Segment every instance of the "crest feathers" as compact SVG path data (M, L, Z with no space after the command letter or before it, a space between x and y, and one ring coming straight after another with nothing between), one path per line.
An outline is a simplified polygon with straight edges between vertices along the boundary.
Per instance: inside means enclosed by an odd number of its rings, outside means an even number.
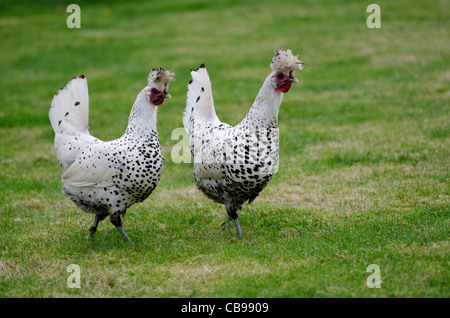
M291 49L279 49L275 54L271 62L271 66L272 70L293 71L297 69L302 70L303 68L303 64L304 64L298 57L293 55Z
M161 68L157 68L159 69L152 69L152 70L149 75L148 80L149 84L150 82L157 83L162 83L167 84L172 80L173 80L175 73L171 71Z

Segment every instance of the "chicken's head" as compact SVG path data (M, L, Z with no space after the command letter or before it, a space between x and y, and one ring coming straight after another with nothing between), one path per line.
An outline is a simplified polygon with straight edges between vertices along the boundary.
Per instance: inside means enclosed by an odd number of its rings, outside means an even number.
M159 68L157 69L152 69L149 75L148 80L148 84L146 93L148 97L150 103L156 106L158 106L162 104L166 98L171 98L171 96L168 92L169 83L174 77L175 73L165 69Z
M295 78L294 73L296 69L303 70L303 62L299 60L298 56L293 56L291 49L279 49L275 54L271 62L271 67L273 71L272 76L272 84L275 90L279 90L283 93L287 93L291 87L292 83L296 83L299 81Z

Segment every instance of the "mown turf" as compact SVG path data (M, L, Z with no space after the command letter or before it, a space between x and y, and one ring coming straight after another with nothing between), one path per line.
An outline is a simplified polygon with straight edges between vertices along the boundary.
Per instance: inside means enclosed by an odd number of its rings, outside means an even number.
M450 84L449 3L444 1L377 1L381 8L381 29L366 28L366 4L359 1L281 1L185 1L179 2L157 1L77 1L81 8L81 29L66 28L66 6L72 2L50 1L2 1L0 5L0 219L0 297L449 297L449 112ZM53 150L53 132L47 115L53 94L73 76L86 74L90 95L90 133L106 141L119 137L125 130L130 109L138 92L145 86L150 68L166 67L177 72L169 91L174 99L165 102L158 112L158 129L165 159L161 182L150 198L130 208L123 223L136 248L126 245L110 222L103 222L91 243L84 240L93 217L78 210L61 192L60 169ZM280 140L280 164L278 173L252 205L243 207L240 218L244 239L238 240L233 228L222 231L218 225L226 219L224 208L204 198L194 186L191 163L176 164L171 157L172 147L180 141L171 139L172 131L181 125L190 70L205 62L212 81L217 114L224 121L234 125L244 117L268 72L272 54L280 47L292 49L308 65L296 74L300 81L285 95L279 116ZM81 289L71 289L66 285L69 264L80 265ZM367 288L368 265L380 265L381 288Z

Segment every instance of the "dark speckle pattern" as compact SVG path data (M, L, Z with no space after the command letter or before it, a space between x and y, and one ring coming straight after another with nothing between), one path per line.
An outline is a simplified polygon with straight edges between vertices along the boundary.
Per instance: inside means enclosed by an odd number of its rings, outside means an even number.
M96 168L98 172L103 172L107 166L110 175L109 180L99 180L88 187L82 188L75 186L69 182L62 186L65 192L80 208L89 213L110 215L115 212L126 211L130 206L147 198L157 186L161 175L163 160L157 130L151 130L146 137L142 138L135 129L130 129L120 138L110 142L99 142L82 151L75 164L88 170L92 170L92 174L96 175Z
M192 78L188 86L188 97L183 122L186 130L190 136L190 150L194 157L194 178L197 186L206 196L214 201L225 205L227 213L231 219L237 220L240 211L246 202L250 203L255 200L271 179L277 170L279 142L278 133L278 114L283 95L279 88L275 75L279 70L275 70L267 76L249 112L241 122L234 127L220 121L216 116L212 99L212 91L209 78L203 63L198 69L191 71ZM235 221L239 236L240 228ZM284 68L283 61L278 62ZM278 58L278 51L274 58ZM292 60L289 55L288 62Z
M87 96L87 83L84 77L75 78L64 88L55 95L49 115L55 132L55 147L58 161L64 169L62 180L64 193L82 210L96 215L94 224L89 231L94 235L98 222L109 216L111 221L119 230L123 237L131 242L122 227L123 217L130 206L147 198L157 186L162 172L163 158L156 126L157 107L150 102L150 90L154 88L161 90L168 89L168 85L173 76L172 72L161 69L154 69L149 77L149 83L138 95L130 113L127 129L121 137L112 141L104 142L90 135L87 129L87 115L88 111Z

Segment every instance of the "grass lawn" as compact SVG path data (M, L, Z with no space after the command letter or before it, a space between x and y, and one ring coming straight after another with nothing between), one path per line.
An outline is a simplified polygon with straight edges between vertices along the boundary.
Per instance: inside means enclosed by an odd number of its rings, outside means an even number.
M81 8L81 29L68 29L66 6L74 1L1 1L0 12L0 297L450 297L449 219L450 55L450 3L446 1L377 1L381 9L381 29L369 29L366 24L368 2L354 1L148 1L77 1ZM146 84L149 70L158 66L176 71L176 79L169 88L173 98L159 108L157 124L165 161L160 184L147 200L128 209L123 225L136 247L128 246L110 222L102 222L93 242L84 239L94 218L75 207L61 192L60 169L53 148L54 134L47 116L53 95L73 77L83 74L88 78L90 97L90 133L104 141L120 137L126 128L129 112L138 93ZM170 140L173 129L181 127L191 69L205 62L212 81L216 108L220 120L235 125L245 116L270 70L269 65L275 50L289 47L307 64L304 70L295 72L299 82L285 95L279 114L280 144L280 166L277 174L253 204L244 206L239 218L244 238L239 241L233 228L222 231L218 225L227 219L224 207L208 200L196 189L192 175L193 164L172 162L171 149L179 140ZM81 288L67 288L68 265L80 266ZM381 288L367 288L368 266L377 263L381 279Z

